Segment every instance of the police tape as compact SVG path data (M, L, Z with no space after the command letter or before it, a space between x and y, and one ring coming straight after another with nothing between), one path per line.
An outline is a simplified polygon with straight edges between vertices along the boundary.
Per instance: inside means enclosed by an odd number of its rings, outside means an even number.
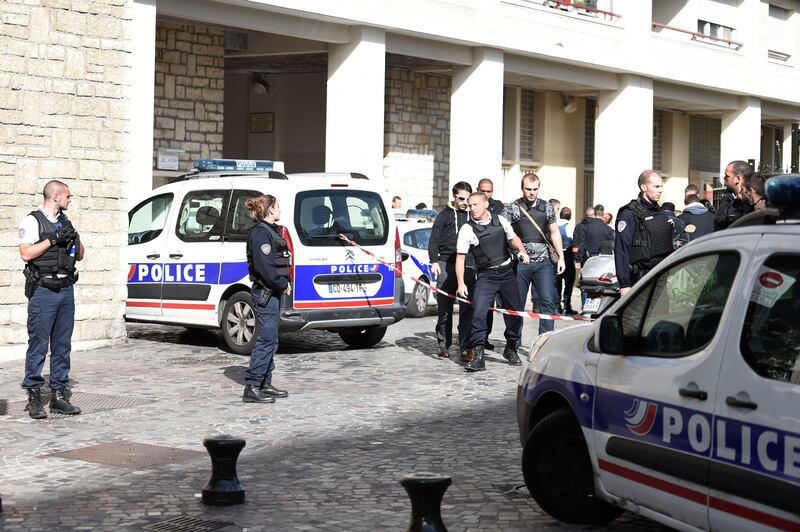
M489 310L502 314L524 318L550 320L575 321L592 321L591 319L581 316L567 316L546 314L524 311L519 311L494 307L490 306ZM418 284L426 287L436 293L441 294L451 299L459 301L467 304L474 305L473 301L461 297L457 295L451 294L427 283L401 269L401 274L410 278ZM340 239L359 249L393 271L398 271L395 266L386 262L376 255L342 234L338 234Z

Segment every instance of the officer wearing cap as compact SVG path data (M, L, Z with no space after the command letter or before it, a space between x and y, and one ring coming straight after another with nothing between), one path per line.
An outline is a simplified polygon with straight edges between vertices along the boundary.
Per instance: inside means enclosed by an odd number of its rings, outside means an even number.
M28 348L26 353L25 372L22 388L27 390L28 396L27 410L31 418L40 419L47 417L40 389L44 383L42 371L49 347L50 353L50 385L52 392L49 404L50 412L71 415L80 414L80 408L71 404L68 390L71 346L75 310L73 285L79 278L74 264L84 258L84 247L77 232L65 213L72 199L69 187L61 181L51 180L45 186L43 192L44 200L42 206L25 217L19 227L19 253L26 265L24 271L26 279L25 292L28 301Z
M274 196L268 194L248 199L245 205L251 217L257 221L248 236L246 251L249 275L252 282L251 296L258 323L258 336L251 355L249 368L245 372L245 387L243 395L243 403L274 403L277 398L285 398L289 393L272 386L272 374L275 367L274 356L278 347L278 331L281 294L291 295L291 284L289 280L289 266L291 261L287 241L280 236L281 229L276 223L280 218L280 205Z
M516 235L511 225L504 217L493 215L488 211L489 204L486 195L480 192L473 192L469 197L470 219L459 229L457 242L456 275L458 282L457 295L466 298L470 294L465 279L466 254L471 252L478 273L473 296L474 307L469 339L466 346L472 350L472 357L464 368L471 372L485 370L484 353L486 334L486 315L498 293L504 309L518 309L518 292L508 243L519 252L520 260L526 265L530 260L521 241ZM503 355L512 366L521 364L517 351L521 338L522 318L504 314L506 346Z
M625 295L635 283L673 251L673 223L667 213L661 209L658 202L662 193L663 181L660 173L654 170L646 170L638 177L640 192L638 197L619 210L617 217L616 236L614 248L615 266L621 295Z

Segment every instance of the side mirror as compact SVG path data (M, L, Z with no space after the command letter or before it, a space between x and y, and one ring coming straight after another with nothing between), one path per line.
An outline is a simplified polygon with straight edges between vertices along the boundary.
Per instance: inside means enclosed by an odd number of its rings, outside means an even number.
M410 256L409 253L401 249L401 255L402 261L406 261L409 257Z
M619 355L623 354L623 344L622 325L621 318L616 315L606 315L601 318L599 330L599 347L601 352L608 354Z

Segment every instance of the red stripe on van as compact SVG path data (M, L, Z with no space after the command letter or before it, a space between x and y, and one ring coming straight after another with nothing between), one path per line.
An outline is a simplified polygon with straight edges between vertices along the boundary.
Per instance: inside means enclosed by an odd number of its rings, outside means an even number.
M157 301L127 301L126 304L127 307L137 307L156 308L160 308L161 303Z
M212 304L200 304L178 303L163 303L161 308L176 309L203 310L215 310L216 306Z

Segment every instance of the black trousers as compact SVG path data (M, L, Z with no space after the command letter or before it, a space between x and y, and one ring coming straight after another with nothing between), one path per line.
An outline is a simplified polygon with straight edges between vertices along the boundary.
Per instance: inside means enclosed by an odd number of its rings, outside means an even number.
M574 255L570 247L564 251L565 265L565 269L563 273L557 276L556 282L557 286L557 292L559 298L563 300L564 310L571 310L571 300L576 274L574 259Z
M437 292L438 317L435 331L438 343L443 344L448 348L452 345L452 331L454 300ZM440 274L437 280L437 288L454 295L457 290L457 281L454 262L439 261ZM459 317L458 328L459 344L462 350L465 346L470 332L470 326L473 315L473 306L459 301ZM465 283L468 289L470 300L474 291L475 281L475 270L471 268L465 268Z
M495 301L495 297L499 295L501 307L507 309L519 309L519 294L515 276L512 268L508 266L505 270L483 270L478 272L472 299L474 303L474 311L467 347L484 346L486 339L486 319L488 311ZM505 330L504 335L508 343L516 346L520 343L523 322L522 318L508 315L503 315L505 323Z

